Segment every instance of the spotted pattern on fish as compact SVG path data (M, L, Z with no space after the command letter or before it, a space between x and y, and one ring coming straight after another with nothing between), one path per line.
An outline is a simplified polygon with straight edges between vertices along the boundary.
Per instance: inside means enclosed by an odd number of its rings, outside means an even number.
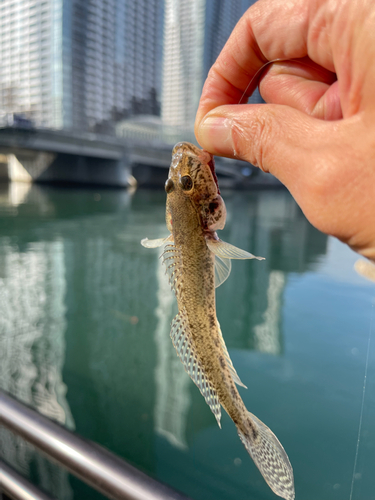
M172 152L172 160L166 185L167 198L166 223L171 234L169 238L152 241L143 240L143 245L151 248L166 244L161 257L172 289L176 295L179 313L173 320L170 333L173 344L187 372L199 389L220 426L221 405L235 423L240 438L266 481L274 492L286 500L294 500L294 484L292 467L282 446L271 430L254 415L247 411L235 384L243 385L232 363L216 317L215 288L226 280L230 272L230 259L260 258L222 241L218 238L216 231L224 228L226 217L225 205L219 190L212 156L191 144L184 142L176 145Z
M202 365L198 357L193 343L191 339L188 322L185 311L181 311L173 320L170 335L174 346L183 364L186 371L192 379L199 389L216 418L219 427L221 427L220 421L221 417L221 409L217 393L209 379L203 370Z

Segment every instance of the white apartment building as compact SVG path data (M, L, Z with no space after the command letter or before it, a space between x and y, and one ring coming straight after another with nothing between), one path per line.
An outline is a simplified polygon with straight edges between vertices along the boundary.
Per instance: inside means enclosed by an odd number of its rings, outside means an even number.
M86 130L113 119L115 115L138 112L156 113L160 98L161 76L163 4L161 0L0 0L0 112L21 113L34 121L37 126Z
M61 126L61 82L57 78L58 72L53 69L60 64L56 51L61 39L61 30L56 29L55 22L61 7L58 1L37 0L1 0L0 5L0 111L23 113L40 125L56 127Z

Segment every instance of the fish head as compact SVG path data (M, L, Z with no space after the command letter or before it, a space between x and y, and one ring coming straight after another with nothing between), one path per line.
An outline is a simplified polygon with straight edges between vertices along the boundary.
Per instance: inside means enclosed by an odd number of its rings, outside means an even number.
M167 226L172 232L172 215L173 207L179 205L181 209L184 205L186 210L192 208L198 218L199 224L205 231L215 231L219 229L223 229L226 221L226 210L224 202L221 196L216 175L213 156L209 153L188 142L180 142L173 147L172 154L172 160L167 181L166 180L165 189L167 193Z

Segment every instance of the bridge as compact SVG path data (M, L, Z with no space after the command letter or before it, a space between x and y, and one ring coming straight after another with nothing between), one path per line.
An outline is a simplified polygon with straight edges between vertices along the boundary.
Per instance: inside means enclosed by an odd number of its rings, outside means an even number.
M99 134L46 129L3 127L0 131L0 180L16 180L30 182L47 182L97 184L111 186L125 187L134 184L134 176L140 185L163 185L169 168L173 144L168 144L159 140L146 140L142 138L124 138ZM235 186L246 187L249 183L265 185L274 185L274 178L267 176L248 164L223 158L216 158L216 168L222 188Z
M5 127L0 129L0 153L7 158L0 168L0 178L12 180L47 182L57 182L112 185L119 186L129 186L131 172L128 148L116 138L87 133L74 133L61 130Z

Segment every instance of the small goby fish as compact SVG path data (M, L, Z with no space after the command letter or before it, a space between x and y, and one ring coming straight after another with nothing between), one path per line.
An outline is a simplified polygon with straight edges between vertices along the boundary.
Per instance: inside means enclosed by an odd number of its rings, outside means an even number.
M279 441L272 431L254 415L247 410L235 385L244 386L234 368L225 344L216 315L215 298L215 288L225 281L229 275L231 267L231 259L262 259L222 241L215 232L225 227L226 209L218 187L212 155L187 142L181 142L174 146L169 174L165 187L167 195L166 222L170 236L154 240L143 239L141 244L149 249L165 245L162 257L171 286L177 298L179 312L173 321L170 335L175 348L187 372L199 389L216 418L220 427L221 405L236 425L239 437L266 481L275 494L287 500L293 500L295 496L292 468L287 455Z

